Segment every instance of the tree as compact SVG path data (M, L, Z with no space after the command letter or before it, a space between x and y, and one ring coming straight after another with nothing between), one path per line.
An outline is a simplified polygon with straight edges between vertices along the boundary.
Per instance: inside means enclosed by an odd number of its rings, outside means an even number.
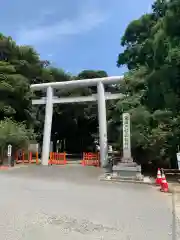
M26 148L28 145L30 140L32 140L36 138L36 134L34 133L33 129L28 129L25 124L16 122L11 119L7 118L5 120L1 120L0 123L0 144L1 160L4 160L2 159L4 151L6 150L9 144L11 144L13 147L13 152L20 148Z
M179 122L180 100L180 39L180 35L178 30L180 26L179 16L180 8L180 1L174 0L167 1L165 0L156 0L152 6L152 12L143 16L129 24L122 39L121 44L126 49L120 54L117 62L118 66L126 64L129 70L122 84L122 90L127 94L126 98L122 101L117 102L115 109L110 114L110 120L111 126L115 128L117 124L121 125L121 115L123 111L127 111L131 113L132 123L132 140L133 154L137 160L142 159L154 161L158 165L160 160L164 161L170 161L172 167L176 167L176 153L180 138L180 134L178 126ZM121 127L119 129L121 133Z
M19 74L17 74L14 66L6 62L1 61L0 64L0 93L1 97L0 104L0 119L3 119L3 117L13 117L15 120L20 121L25 121L28 125L32 120L31 109L30 98L31 100L31 95L29 87L28 81L23 75Z

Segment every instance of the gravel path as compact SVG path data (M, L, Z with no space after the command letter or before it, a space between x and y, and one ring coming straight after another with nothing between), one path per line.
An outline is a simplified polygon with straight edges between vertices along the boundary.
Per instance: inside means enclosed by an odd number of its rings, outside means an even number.
M101 173L100 169L77 166L70 166L68 167L30 167L22 168L6 172L0 172L0 186L1 190L0 205L0 240L37 240L41 239L46 240L50 239L55 240L63 239L72 240L100 239L107 240L155 240L153 239L172 240L172 202L171 195L161 193L155 188L150 186L120 183L115 183L99 182L98 177Z

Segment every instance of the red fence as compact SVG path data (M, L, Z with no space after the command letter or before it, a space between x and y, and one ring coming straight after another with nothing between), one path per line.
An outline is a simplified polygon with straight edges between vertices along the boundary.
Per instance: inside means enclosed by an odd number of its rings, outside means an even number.
M16 164L20 164L20 163L24 164L28 163L29 164L36 163L34 164L39 164L40 162L38 154L38 152L37 151L34 155L32 152L26 152L21 150L16 153ZM81 164L84 166L95 166L99 167L100 165L100 157L99 153L85 152L83 154L83 158ZM51 165L66 165L67 163L67 155L65 152L61 153L54 152L50 152L50 155L48 164Z
M66 157L66 153L64 152L65 153L61 153L51 152L50 155L49 164L52 165L65 165L67 162Z
M39 164L38 152L35 153L35 155L34 157L32 152L29 152L25 153L25 151L20 150L22 151L17 151L15 156L15 160L16 164L24 163L22 164L29 163L34 163Z
M82 164L84 166L95 166L99 167L100 165L100 157L99 153L95 153L89 152L87 153L83 153L83 157Z

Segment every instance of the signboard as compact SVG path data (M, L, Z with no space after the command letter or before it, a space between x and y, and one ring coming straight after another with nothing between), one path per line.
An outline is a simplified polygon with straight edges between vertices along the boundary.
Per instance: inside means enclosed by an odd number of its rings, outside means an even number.
M12 145L8 145L7 157L8 156L9 158L12 154Z
M178 169L180 170L180 152L179 152L176 154L177 156Z
M35 142L36 143L30 143L28 147L28 151L32 152L34 154L39 151L39 144Z
M126 159L130 159L131 157L131 146L130 131L130 114L128 113L123 113L123 158Z

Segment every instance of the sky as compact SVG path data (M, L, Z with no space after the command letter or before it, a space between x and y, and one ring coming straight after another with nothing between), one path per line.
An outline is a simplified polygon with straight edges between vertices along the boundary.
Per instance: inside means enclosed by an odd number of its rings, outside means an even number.
M41 60L49 60L55 67L59 67L75 75L85 69L98 70L105 70L110 76L121 75L126 71L126 67L117 68L116 63L118 54L123 50L120 45L120 40L127 26L131 21L140 17L141 15L150 11L153 0L91 0L19 0L13 1L11 0L1 1L0 16L0 26L1 32L5 35L11 36L19 45L32 45L40 55Z

